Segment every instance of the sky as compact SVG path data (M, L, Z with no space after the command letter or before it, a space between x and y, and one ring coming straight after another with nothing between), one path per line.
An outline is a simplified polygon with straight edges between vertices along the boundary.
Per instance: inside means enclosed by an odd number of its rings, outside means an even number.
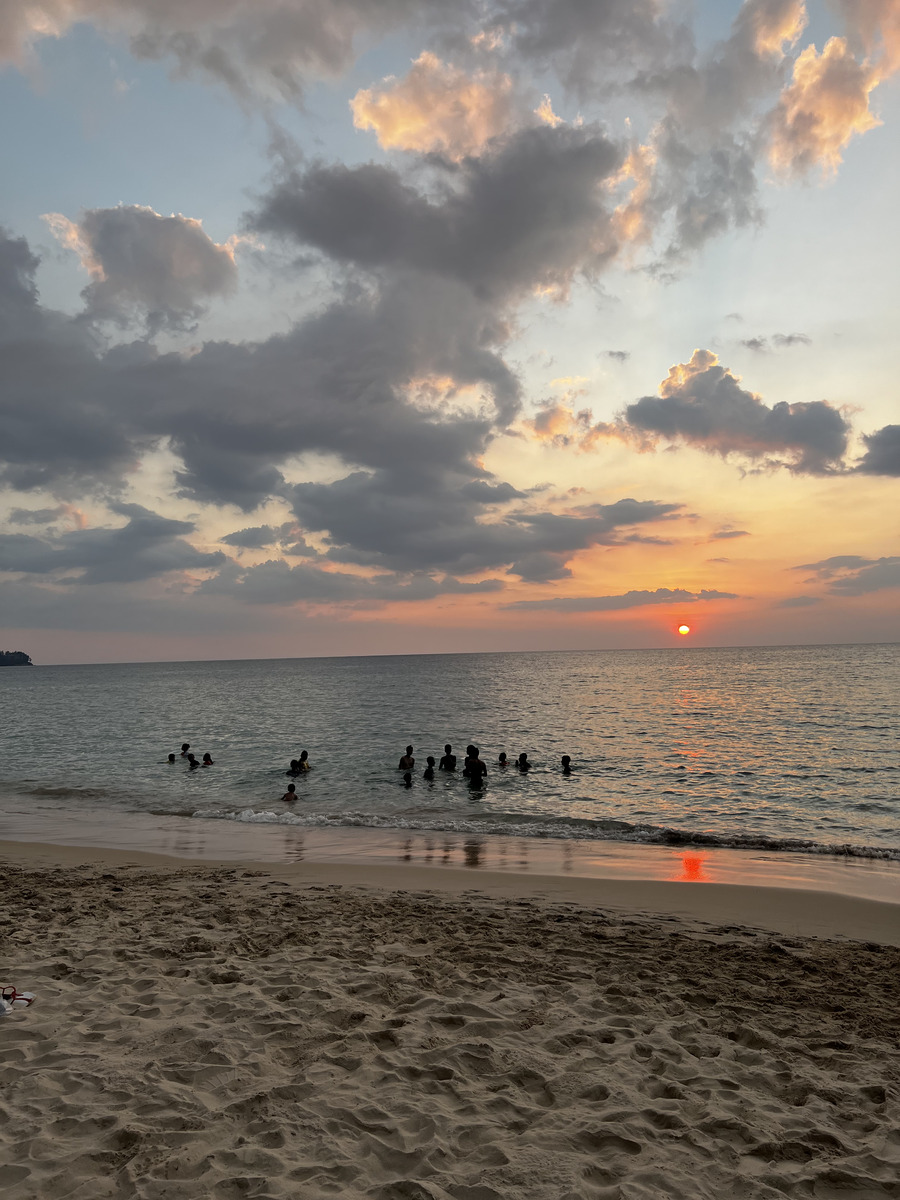
M0 26L0 648L24 650L41 663L896 641L900 636L900 416L895 355L900 269L895 200L900 191L900 0L205 0L1 0Z

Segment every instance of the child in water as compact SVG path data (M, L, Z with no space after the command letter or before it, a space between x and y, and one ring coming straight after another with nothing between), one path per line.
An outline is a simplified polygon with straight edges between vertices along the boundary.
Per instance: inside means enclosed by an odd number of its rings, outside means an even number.
M214 763L209 752L205 752L203 756L202 767L207 767L215 764Z
M201 764L197 760L193 753L188 753L186 756L188 761L189 769L192 770L199 768Z
M412 775L411 771L407 770L403 775L404 785L407 789L412 787Z
M296 801L297 797L295 784L288 784L286 793L280 798L284 802Z
M426 761L427 765L425 770L423 773L423 778L430 781L434 779L435 761L434 756L428 756Z
M308 758L308 751L304 750L301 751L300 758L297 762L297 769L301 772L309 771L311 768Z
M571 758L567 755L563 755L561 760L562 774L569 775L572 773L571 768Z

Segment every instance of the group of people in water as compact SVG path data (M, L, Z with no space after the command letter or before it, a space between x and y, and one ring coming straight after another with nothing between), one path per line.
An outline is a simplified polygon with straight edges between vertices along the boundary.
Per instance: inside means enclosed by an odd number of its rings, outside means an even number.
M195 756L190 750L190 743L183 743L181 750L180 757L186 761L190 770L215 765L209 752L204 753L202 757L202 762L197 760ZM167 759L168 765L173 765L177 762L177 757L175 753L169 753Z
M479 747L468 744L461 774L468 779L470 787L480 787L489 770L481 758ZM423 778L427 781L435 780L435 770L452 773L457 770L457 756L453 753L451 743L444 745L444 753L436 767L435 756L427 756ZM416 762L413 745L408 745L398 764L405 787L412 787L413 771ZM532 766L525 752L520 753L515 761L510 761L505 752L499 752L497 767L501 770L511 767L523 773L528 772ZM180 757L186 761L190 770L215 765L209 752L204 753L200 762L190 750L190 743L182 743ZM300 776L311 769L308 751L302 750L298 759L291 759L286 775L294 777ZM297 797L295 783L290 783L281 799L286 802L295 801ZM560 768L564 775L572 775L570 755L562 755ZM167 760L170 765L174 765L178 759L175 753L170 753Z
M487 767L481 758L479 748L471 744L466 747L466 755L461 774L468 779L471 787L479 787L488 773ZM412 771L415 766L414 749L413 745L408 745L404 754L400 759L397 769L404 772L403 779L406 787L412 787ZM533 765L528 761L527 753L522 752L514 762L510 762L505 752L500 752L497 765L500 771L511 766L523 773L529 771ZM452 751L452 745L448 743L437 767L438 771L455 772L457 768L457 757ZM435 779L435 756L427 756L423 777L427 782ZM561 760L562 774L571 775L571 757L565 754Z

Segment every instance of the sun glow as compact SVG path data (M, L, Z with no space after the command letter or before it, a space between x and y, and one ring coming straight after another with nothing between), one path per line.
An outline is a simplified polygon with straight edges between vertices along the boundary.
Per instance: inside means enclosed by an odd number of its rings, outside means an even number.
M677 631L680 635L684 636L688 635L691 631L689 625L683 624L678 627Z

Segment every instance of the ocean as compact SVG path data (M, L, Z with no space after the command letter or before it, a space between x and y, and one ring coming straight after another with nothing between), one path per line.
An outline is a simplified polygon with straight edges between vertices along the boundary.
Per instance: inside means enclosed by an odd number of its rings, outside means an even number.
M350 827L483 837L760 849L900 862L900 645L862 645L326 658L0 668L4 752L0 764L0 836L31 818L43 828L106 828L179 818L210 830L212 823L335 829ZM473 789L459 773L422 779L427 754L439 759L446 741L452 743L461 767L467 742L478 745L489 772L483 787ZM283 803L288 763L306 749L313 769L296 780L297 802ZM199 757L208 750L215 766L190 772L180 756L173 767L164 760L185 741ZM416 747L413 787L405 787L397 763L408 742ZM500 750L513 759L524 750L533 765L528 774L496 765ZM563 753L572 757L572 775L559 768Z

